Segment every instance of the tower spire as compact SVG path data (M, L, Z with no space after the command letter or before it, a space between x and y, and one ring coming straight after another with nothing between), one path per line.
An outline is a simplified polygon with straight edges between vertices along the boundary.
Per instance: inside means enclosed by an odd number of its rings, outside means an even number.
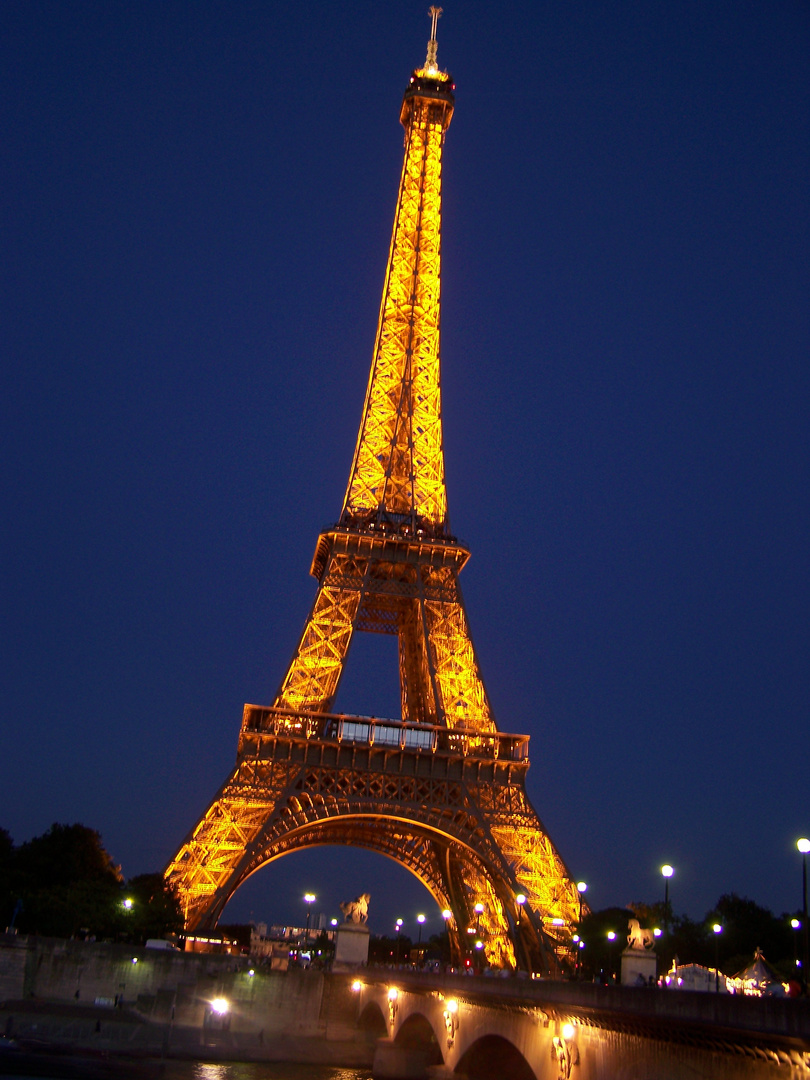
M434 75L438 72L437 57L437 41L436 36L437 22L443 11L442 7L430 6L428 13L432 19L431 35L427 47L427 54L425 64L425 69L429 74Z
M405 130L405 153L368 388L341 519L342 525L372 525L449 536L442 441L440 357L441 180L444 137L454 112L453 79L436 68L435 24L441 9L431 8L434 36L428 46L428 68L413 71L404 95L399 118Z

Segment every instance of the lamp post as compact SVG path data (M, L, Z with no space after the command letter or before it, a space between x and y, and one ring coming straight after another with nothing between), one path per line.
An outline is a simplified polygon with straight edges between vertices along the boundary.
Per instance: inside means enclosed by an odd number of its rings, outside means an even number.
M421 946L422 929L424 922L425 924L426 918L424 914L417 915L418 931L418 946Z
M402 918L398 918L395 924L397 937L396 942L396 960L397 966L400 962L400 937L403 920Z
M712 929L715 936L714 939L715 947L714 951L715 955L715 992L719 993L719 963L718 954L719 936L723 929L721 925L717 923L713 923Z
M306 906L306 923L305 939L308 944L309 939L311 906L316 900L316 895L311 893L305 893L303 899Z
M476 931L475 929L476 937L479 933L481 916L484 911L484 907L483 903L479 902L474 905L474 910L476 914Z
M479 957L483 955L481 951L483 948L483 943L480 938L480 927L481 917L484 911L484 904L479 901L474 906L474 910L476 917L476 921L474 933L474 949L477 951L473 953L476 970L480 970L480 962Z
M579 896L579 902L578 923L581 923L582 919L582 913L583 895L587 889L587 883L583 881L579 881L576 886Z
M610 981L615 979L615 959L609 945L608 950L610 969L610 974L605 976L605 985L609 985ZM610 929L605 935L610 943L617 941L617 933Z
M661 868L661 873L665 880L664 917L664 929L665 945L668 945L669 911L669 881L674 873L674 868L668 864L664 864Z
M528 898L522 893L518 893L516 896L516 903L518 907L518 919L517 923L518 929L520 933L522 910Z
M517 906L517 920L515 948L516 963L519 968L520 965L519 952L522 952L521 941L521 929L522 913L523 907L526 903L527 899L526 895L522 893L518 893L515 898Z
M479 938L475 941L474 945L476 952L476 961L475 970L480 974L483 969L483 965L485 957L483 941Z
M802 855L802 914L803 946L802 983L806 986L808 966L808 916L807 893L807 854L810 849L810 840L801 837L797 842L797 849Z
M453 916L452 911L448 908L444 908L441 913L444 922L445 932L447 936L447 952L445 952L445 947L443 943L442 948L442 961L445 962L445 958L449 960L452 954L449 952L450 948L450 939L449 926L450 920Z

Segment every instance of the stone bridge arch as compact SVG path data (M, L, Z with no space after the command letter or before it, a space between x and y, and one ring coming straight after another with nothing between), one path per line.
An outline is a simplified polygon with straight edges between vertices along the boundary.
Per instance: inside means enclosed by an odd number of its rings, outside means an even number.
M396 1075L391 1065L406 1065L408 1069L443 1064L448 1073L457 1072L474 1080L557 1080L560 1072L552 1057L553 1039L559 1025L549 1021L544 1011L496 1007L471 1000L461 989L419 987L411 989L396 978L397 973L392 970L390 981L377 975L361 987L360 1015L364 1014L373 1001L386 1018L386 1036L377 1043L377 1054L387 1063L383 1075ZM455 981L460 984L469 980L462 978Z
M357 1026L369 1042L377 1039L386 1037L388 1033L388 1026L380 1004L375 1000L369 1000L362 1008L357 1021Z
M459 1059L455 1070L470 1080L502 1080L505 1076L511 1080L539 1080L536 1074L524 1056L510 1040L501 1035L489 1034L476 1039L473 1043Z
M436 1034L431 1023L423 1013L415 1011L409 1014L399 1027L394 1038L394 1045L412 1054L416 1054L423 1061L426 1068L444 1064L444 1057Z

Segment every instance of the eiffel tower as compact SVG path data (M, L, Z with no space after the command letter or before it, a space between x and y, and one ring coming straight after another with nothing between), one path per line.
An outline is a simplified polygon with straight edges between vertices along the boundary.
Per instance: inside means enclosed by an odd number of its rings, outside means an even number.
M437 65L436 23L442 9L434 8L425 65L412 72L399 115L405 130L405 152L370 376L340 520L319 536L311 568L319 588L295 653L271 706L245 705L235 767L165 871L184 907L187 930L213 928L234 891L258 868L289 852L324 844L354 845L387 855L415 874L445 911L455 961L468 958L476 941L491 965L551 970L581 913L581 895L525 794L529 737L499 732L479 668L457 579L470 554L450 531L444 474L440 390L440 269L442 153L454 106L454 83ZM354 631L397 635L402 719L336 714L332 708Z

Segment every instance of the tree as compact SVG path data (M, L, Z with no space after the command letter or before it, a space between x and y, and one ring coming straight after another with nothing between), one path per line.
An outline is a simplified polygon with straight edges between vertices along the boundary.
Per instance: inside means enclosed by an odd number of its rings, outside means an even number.
M676 956L680 964L696 963L706 966L714 966L714 944L710 940L713 936L711 929L711 923L695 921L684 915L673 916L669 930L668 941L664 943L660 954L668 970Z
M759 947L771 964L787 964L787 971L792 967L793 950L795 945L787 916L778 918L769 910L744 897L732 893L721 896L712 912L707 915L707 922L718 922L723 928L718 942L721 965L730 975L748 965L752 960L755 950Z
M392 965L405 962L410 954L412 944L411 939L407 935L387 936L372 935L369 944L369 963Z
M313 963L317 966L328 966L333 959L336 946L334 941L329 938L325 930L321 930L311 949L313 959Z
M446 929L440 933L435 933L430 936L426 953L426 959L434 960L435 959L447 964L451 963L451 951L448 931Z
M6 928L12 921L18 898L15 894L13 879L13 859L14 847L12 839L7 830L0 828L0 929Z
M642 927L650 929L663 928L665 924L665 913L668 919L672 918L671 910L665 911L665 906L663 902L649 904L639 901L634 901L628 904L628 909L633 912ZM671 904L666 906L671 909Z
M185 926L180 902L174 890L160 873L149 873L136 876L127 882L122 898L131 901L131 908L122 908L121 925L125 938L139 944L151 938L163 938L168 935L180 933Z
M115 932L121 881L120 871L102 845L99 833L80 824L68 825L54 824L46 833L12 849L10 861L9 892L15 906L22 900L16 923L19 931L70 938L83 928L99 936L108 936Z
M751 961L758 946L770 962L788 977L795 972L794 952L796 943L788 915L777 918L768 910L747 899L732 893L723 895L701 921L695 921L684 915L669 914L669 932L666 940L660 939L655 948L662 966L668 968L676 955L680 964L694 963L709 967L719 966L727 975L743 969ZM663 904L632 903L631 907L643 926L662 926ZM723 927L717 935L712 928L715 924Z
M584 945L581 951L581 972L584 977L612 981L619 973L621 951L627 945L628 923L630 918L636 917L632 909L615 907L592 912L584 916L579 925L579 935ZM614 935L611 940L609 933Z

